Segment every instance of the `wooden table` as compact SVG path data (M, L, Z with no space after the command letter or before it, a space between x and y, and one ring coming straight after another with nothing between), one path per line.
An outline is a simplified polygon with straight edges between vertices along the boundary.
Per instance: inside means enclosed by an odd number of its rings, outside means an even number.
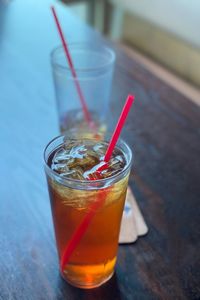
M122 135L134 150L134 162L130 179L130 185L140 206L149 227L149 234L128 246L120 246L115 276L106 284L100 288L86 291L73 288L63 281L59 275L57 258L47 189L43 166L43 150L48 141L58 134L57 117L49 58L49 51L60 43L49 8L49 1L17 0L0 2L0 155L1 159L0 194L0 300L75 299L94 300L170 299L200 299L200 258L199 254L200 236L199 217L200 185L199 181L200 171L200 107L157 78L138 63L128 57L116 46L117 59L111 108L111 116L115 121L121 109L125 96L129 93L135 93L136 100ZM68 41L89 41L107 43L99 34L72 16L67 8L59 7L58 12L62 22Z

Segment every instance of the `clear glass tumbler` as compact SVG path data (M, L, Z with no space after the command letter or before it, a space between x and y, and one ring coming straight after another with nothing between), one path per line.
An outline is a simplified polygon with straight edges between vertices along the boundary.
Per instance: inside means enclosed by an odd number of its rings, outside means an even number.
M56 239L61 274L64 279L73 285L82 288L91 288L99 286L108 280L113 275L116 262L119 234L122 214L125 200L132 157L132 152L126 143L119 139L117 146L123 154L126 162L124 168L118 173L107 178L96 180L80 180L69 178L64 178L59 174L54 172L50 167L50 162L56 150L63 146L66 137L60 136L51 141L47 146L44 152L45 168L47 179ZM63 264L65 254L70 248L76 239L76 235L83 224L88 226L72 251L69 257L68 262Z
M94 44L80 43L69 44L68 47L73 63L76 75L76 78L74 78L64 52L63 47L59 47L53 50L51 54L51 60L55 89L56 99L58 111L60 129L62 133L70 129L80 129L83 131L91 130L91 126L87 121L83 112L80 99L75 81L78 81L82 94L95 128L95 132L104 132L106 129L106 121L109 105L110 92L111 90L115 56L114 52L110 49L101 45Z

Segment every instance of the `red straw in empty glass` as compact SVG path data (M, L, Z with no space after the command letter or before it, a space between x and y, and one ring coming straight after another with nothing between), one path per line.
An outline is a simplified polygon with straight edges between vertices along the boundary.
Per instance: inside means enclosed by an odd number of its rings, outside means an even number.
M61 258L61 270L63 271L65 266L68 262L70 257L74 250L77 246L87 229L96 213L99 208L102 207L105 201L107 193L107 189L106 191L102 190L102 196L90 206L88 213L85 216L81 222L78 226L71 238L66 247ZM108 164L107 163L110 159L113 151L118 139L132 104L134 100L134 96L130 95L128 95L126 102L124 106L113 134L108 146L104 160L106 166Z
M84 115L85 119L90 127L93 128L94 126L93 122L92 121L91 116L87 107L86 102L79 83L77 76L72 60L67 44L58 19L55 9L52 5L51 8L55 21L57 27L62 43L65 54L69 64L72 75L74 79L74 82L77 90L78 96L79 94L80 101Z

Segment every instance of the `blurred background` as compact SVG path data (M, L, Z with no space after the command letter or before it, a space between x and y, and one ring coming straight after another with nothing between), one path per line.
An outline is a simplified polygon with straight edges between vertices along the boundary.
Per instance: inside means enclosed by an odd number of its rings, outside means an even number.
M179 77L185 80L196 87L200 87L200 36L199 32L200 24L200 0L62 0L74 13L85 22L93 26L99 31L110 38L122 44L128 51L134 55L140 54L151 61L155 62L169 70Z

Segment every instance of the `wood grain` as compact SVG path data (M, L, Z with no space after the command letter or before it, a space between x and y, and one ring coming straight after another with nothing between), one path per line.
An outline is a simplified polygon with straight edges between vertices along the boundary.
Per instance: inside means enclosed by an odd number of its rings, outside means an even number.
M136 96L136 100L123 133L125 139L134 150L134 161L130 179L130 183L149 228L148 235L139 239L136 243L126 246L120 246L115 276L106 284L100 288L89 291L84 291L71 287L60 278L47 189L43 168L43 150L46 143L58 133L57 117L49 58L49 53L59 42L49 8L50 1L44 0L38 4L33 0L16 0L0 4L0 83L1 87L0 102L0 152L1 162L0 199L0 300L77 299L115 300L150 299L200 299L200 259L199 255L200 237L199 217L200 213L199 203L200 193L199 177L200 173L200 120L200 108L188 99L162 81L111 43L105 40L96 32L76 19L67 8L58 7L58 12L63 24L64 31L70 41L91 41L97 43L104 43L114 47L117 55L110 116L110 128L115 123L127 94L133 92Z

